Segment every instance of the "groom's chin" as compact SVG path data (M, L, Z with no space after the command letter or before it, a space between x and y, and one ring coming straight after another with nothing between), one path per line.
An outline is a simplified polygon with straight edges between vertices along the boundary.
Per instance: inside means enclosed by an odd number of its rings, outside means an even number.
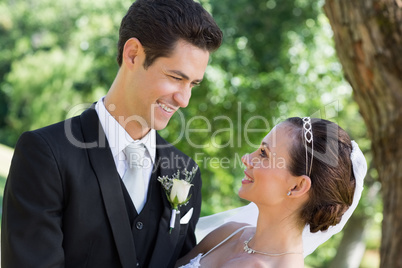
M151 128L157 130L157 131L162 130L165 128L166 128L167 125L170 120L156 120L151 124Z

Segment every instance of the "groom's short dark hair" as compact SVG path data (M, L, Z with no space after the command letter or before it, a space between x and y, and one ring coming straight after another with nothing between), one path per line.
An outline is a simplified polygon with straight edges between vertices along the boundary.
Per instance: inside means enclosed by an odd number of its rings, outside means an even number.
M138 0L132 4L127 13L122 20L119 32L118 50L117 63L121 66L124 46L127 40L134 37L140 41L144 48L146 56L144 67L146 68L152 64L157 57L168 57L173 50L177 41L181 39L197 47L211 52L216 50L221 45L222 39L222 32L212 17L200 4L190 0Z

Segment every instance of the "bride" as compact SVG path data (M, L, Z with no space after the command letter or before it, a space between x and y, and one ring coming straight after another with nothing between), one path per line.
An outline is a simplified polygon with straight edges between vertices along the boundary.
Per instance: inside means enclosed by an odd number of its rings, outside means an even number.
M239 211L240 220L225 223L208 234L192 251L177 262L176 266L188 268L199 267L304 267L304 255L312 252L316 247L342 228L356 207L363 188L363 179L366 173L367 167L364 157L357 145L344 130L334 123L321 119L290 118L274 127L262 141L259 149L248 155L243 156L242 161L246 167L239 196L254 203L258 210L248 205Z

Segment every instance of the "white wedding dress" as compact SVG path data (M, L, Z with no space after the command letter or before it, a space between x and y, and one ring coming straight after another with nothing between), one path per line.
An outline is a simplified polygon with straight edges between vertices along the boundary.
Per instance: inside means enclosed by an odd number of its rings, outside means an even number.
M253 226L244 226L238 229L222 241L206 253L204 254L200 253L187 264L179 267L180 268L197 268L201 266L200 263L201 259L208 255L210 253L221 245L223 244L239 232L246 228L253 228Z

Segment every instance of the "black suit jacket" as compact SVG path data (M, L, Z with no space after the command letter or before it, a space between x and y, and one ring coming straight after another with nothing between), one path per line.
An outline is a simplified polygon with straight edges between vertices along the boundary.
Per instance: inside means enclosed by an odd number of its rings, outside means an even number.
M24 133L20 138L16 146L4 193L1 238L1 257L2 267L12 268L31 267L139 267L136 265L151 267L172 267L177 258L188 252L196 243L194 232L200 213L201 199L201 179L199 170L193 181L194 186L190 190L191 198L188 204L180 208L181 214L177 217L174 230L169 234L171 208L160 184L156 177L165 175L170 176L179 170L190 170L196 164L193 160L168 143L157 134L157 145L155 165L151 179L152 200L148 200L140 216L144 213L153 216L145 218L151 221L142 223L145 227L154 226L155 230L147 230L154 235L151 242L143 237L141 242L137 240L139 230L135 228L135 220L138 216L118 175L109 146L95 110L91 107L81 115L38 130ZM189 223L181 225L179 220L191 208L195 209ZM146 259L136 254L141 251L148 252Z

